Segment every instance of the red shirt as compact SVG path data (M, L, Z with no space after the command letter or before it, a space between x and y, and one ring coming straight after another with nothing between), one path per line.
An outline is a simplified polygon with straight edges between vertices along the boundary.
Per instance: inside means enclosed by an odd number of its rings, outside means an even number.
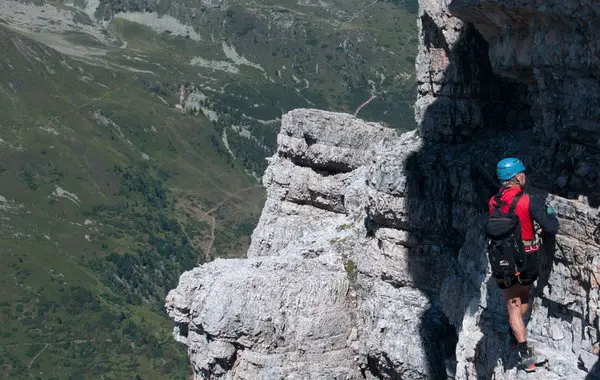
M533 219L530 210L530 199L529 195L524 193L519 200L515 208L515 212L520 220L521 232L521 239L524 241L530 241L534 240ZM504 188L500 199L504 204L500 209L500 213L507 214L514 197L523 190L517 186ZM489 214L491 216L496 205L495 197L492 197L489 202Z

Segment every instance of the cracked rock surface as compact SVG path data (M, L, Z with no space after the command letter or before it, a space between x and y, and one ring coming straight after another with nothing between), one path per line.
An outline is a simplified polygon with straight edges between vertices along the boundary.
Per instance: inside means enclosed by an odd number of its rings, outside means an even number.
M590 1L421 0L418 23L420 44L417 62L418 97L415 106L416 130L402 134L378 124L367 123L349 115L308 109L294 110L283 116L277 149L263 178L268 197L246 259L224 260L219 259L183 274L176 289L169 293L165 308L175 323L174 338L187 345L196 378L249 379L478 379L598 379L598 311L600 259L599 135L597 108L599 93L597 6ZM555 240L545 235L545 250L528 327L528 340L549 358L549 364L530 375L516 369L517 358L508 351L506 310L499 291L489 273L483 229L487 200L498 188L493 175L496 162L509 154L521 157L528 167L528 192L554 206L562 227Z

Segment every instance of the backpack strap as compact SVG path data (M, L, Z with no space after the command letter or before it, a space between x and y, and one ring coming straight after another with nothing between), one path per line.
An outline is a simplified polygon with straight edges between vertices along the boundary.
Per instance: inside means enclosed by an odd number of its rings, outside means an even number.
M500 209L507 203L503 201L502 202L501 197L505 189L506 188L502 188L494 197L495 204L494 208L496 212L500 212ZM508 214L510 215L510 214L514 213L517 204L524 193L521 191L514 197L509 208Z
M495 204L495 208L500 208L504 203L501 199L501 191L494 196Z
M517 195L516 194L512 201L509 209L508 214L513 214L519 201L524 194L521 190Z
M515 276L521 283L521 279L520 277L522 269L527 265L525 261L527 257L521 249L518 249L512 254L515 259L516 266L515 269ZM524 194L521 190L513 199L510 208L507 215L515 216L519 223L517 224L517 228L520 228L520 221L515 211L517 205L519 201ZM518 244L519 248L522 244Z
M495 212L500 212L501 207L505 205L505 202L501 200L501 197L503 193L503 189L499 189L501 190L494 196L495 205L494 206Z

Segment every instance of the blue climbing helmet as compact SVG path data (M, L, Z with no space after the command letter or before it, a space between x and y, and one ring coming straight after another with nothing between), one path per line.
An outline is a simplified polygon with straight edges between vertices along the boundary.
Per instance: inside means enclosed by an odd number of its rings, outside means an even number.
M511 158L505 158L498 162L497 167L497 176L499 180L504 181L509 180L517 174L523 172L525 172L526 168L522 161L517 158Z

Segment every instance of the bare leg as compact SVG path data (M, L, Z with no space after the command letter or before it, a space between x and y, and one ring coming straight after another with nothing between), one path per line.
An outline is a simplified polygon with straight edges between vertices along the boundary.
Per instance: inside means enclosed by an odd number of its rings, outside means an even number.
M524 320L529 309L530 303L530 295L531 287L529 286L521 286L519 285L521 289L521 295L520 293L521 303L521 315Z
M524 290L527 291L522 285L518 284L502 291L504 299L506 301L510 327L513 331L516 339L518 343L522 343L526 341L526 330L523 318L522 310L527 311L528 304L523 305L521 301L522 295Z
M521 315L523 319L524 319L529 309L529 304L527 303L523 303L521 300Z

